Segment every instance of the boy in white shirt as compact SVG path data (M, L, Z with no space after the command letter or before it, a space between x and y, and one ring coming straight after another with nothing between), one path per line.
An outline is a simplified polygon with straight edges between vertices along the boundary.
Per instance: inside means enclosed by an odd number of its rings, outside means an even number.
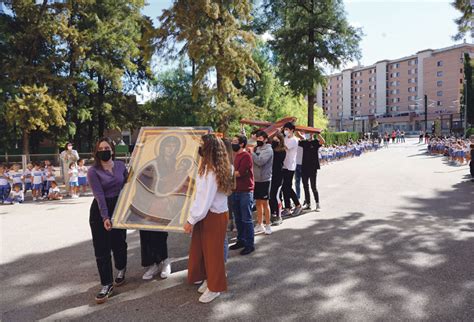
M40 163L38 162L34 162L34 167L31 173L32 177L32 191L33 201L37 201L39 197L40 198L41 198L41 194L43 182L44 173L43 172L40 168Z
M20 171L20 165L18 164L14 164L12 168L12 171L9 172L9 176L13 186L16 185L20 185L20 188L23 188L23 179L24 181L23 173L24 172Z
M33 165L30 163L28 163L26 168L23 172L23 176L25 184L24 189L24 191L25 195L28 190L32 190L32 177L31 172L32 174Z
M88 169L84 164L84 159L79 159L78 162L78 168L77 166L78 172L78 178L79 190L81 186L82 188L82 193L85 194L87 190L87 173Z
M72 198L78 198L79 183L78 182L78 170L75 162L71 162L69 166L69 172L68 170L69 178L69 184Z
M13 190L10 193L9 197L5 203L14 204L20 203L19 204L23 203L24 199L24 194L22 190L20 189L22 188L21 184L16 184L13 186Z
M51 187L49 188L48 197L49 200L61 200L63 197L58 186L57 185L56 181L52 181L51 183Z
M298 139L294 135L295 127L293 123L289 122L284 125L283 129L285 136L284 140L287 151L283 166L282 175L283 173L283 180L282 189L284 197L285 207L284 213L289 215L291 212L291 199L295 205L295 208L293 214L294 216L298 216L302 211L302 207L294 190L293 189L293 178L295 173L296 167L296 161L298 146Z

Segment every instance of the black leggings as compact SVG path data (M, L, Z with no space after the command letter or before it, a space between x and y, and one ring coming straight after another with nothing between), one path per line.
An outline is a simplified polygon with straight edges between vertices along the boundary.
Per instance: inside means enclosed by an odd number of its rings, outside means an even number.
M292 187L293 185L293 178L295 171L292 171L285 169L282 170L283 176L283 180L282 187L284 198L285 208L289 209L291 208L291 204L290 200L292 200L295 206L300 206L300 203L296 194Z
M319 194L316 186L317 178L317 169L315 172L310 174L304 173L302 173L302 177L303 185L305 196L305 203L309 205L310 205L310 193L309 188L308 181L310 181L311 189L313 193L314 197L316 203L319 203Z
M147 267L152 265L161 263L164 260L168 258L168 251L167 242L168 234L167 232L151 231L142 231L141 229L140 234L141 256L141 263L143 267Z
M113 229L110 231L105 230L102 217L101 216L97 201L94 199L90 209L90 215L89 222L91 228L94 252L102 286L113 284L113 273L111 257L111 251L114 258L115 269L120 270L125 269L127 264L127 253L126 230L122 229ZM106 198L107 205L109 213L113 213L118 197Z
M272 177L270 192L270 198L269 202L270 208L272 214L278 214L278 202L277 197L280 191L280 186L281 188L282 184L283 179L281 174L276 175L274 174Z

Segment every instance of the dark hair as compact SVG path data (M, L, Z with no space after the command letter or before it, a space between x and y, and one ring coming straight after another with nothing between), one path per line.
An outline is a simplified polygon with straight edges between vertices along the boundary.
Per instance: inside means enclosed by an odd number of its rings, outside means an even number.
M233 155L232 144L231 140L227 138L223 138L222 140L226 149L230 164L233 165L234 160Z
M73 145L72 142L67 142L64 147L65 150L69 149L68 148L67 149L68 145Z
M274 150L278 152L286 151L286 147L285 145L283 133L279 132L273 137L277 137L279 141L278 145Z
M72 166L76 164L75 162L70 162L69 167L70 170Z
M51 181L51 184L55 183L53 184L57 185L57 182L55 181Z
M115 160L115 145L111 138L107 137L103 137L99 139L96 144L93 152L94 162L94 166L97 167L102 168L102 166L100 158L97 157L97 154L100 143L105 142L107 142L111 148L112 154L112 160Z
M261 130L256 133L256 137L263 137L264 139L268 139L268 134L264 131Z
M243 144L244 145L243 148L245 148L247 144L247 137L244 135L237 135L234 137L238 139L239 144Z
M288 122L284 124L283 128L288 128L289 130L293 130L294 132L295 128L295 126L292 122Z
M78 165L80 162L86 160L83 158L79 158L77 162Z
M35 166L41 166L41 162L39 161L34 161L33 164Z

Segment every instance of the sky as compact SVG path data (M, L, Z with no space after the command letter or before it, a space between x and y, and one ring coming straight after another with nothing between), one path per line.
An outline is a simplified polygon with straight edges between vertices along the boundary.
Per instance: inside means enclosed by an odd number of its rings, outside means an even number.
M447 47L455 44L451 37L456 33L456 26L453 20L459 16L458 12L449 4L454 0L419 0L415 1L401 0L344 0L348 20L354 26L362 28L364 35L360 44L362 55L360 63L367 66L384 59L395 59L414 54L418 51L429 48L433 49ZM172 0L148 0L148 4L143 13L153 18L158 17L163 9L168 7L172 4ZM358 63L354 62L347 67Z

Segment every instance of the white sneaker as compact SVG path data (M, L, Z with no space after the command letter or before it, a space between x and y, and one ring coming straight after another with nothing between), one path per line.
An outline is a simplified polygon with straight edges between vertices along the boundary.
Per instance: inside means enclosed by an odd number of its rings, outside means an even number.
M316 209L315 210L316 212L320 212L321 210L320 204L318 202L316 205Z
M207 287L207 280L204 280L200 287L198 289L198 293L203 294L208 290Z
M33 201L37 201L37 198L35 197L33 197Z
M149 280L153 279L156 274L158 273L159 269L157 264L152 264L154 265L149 266L147 270L143 276L142 279L145 280Z
M254 229L254 234L256 234L265 232L265 228L264 228L263 224L257 225L259 224L257 224Z
M265 235L271 235L272 233L271 225L266 225L265 228Z
M215 299L219 296L220 296L220 292L214 292L210 291L207 289L205 293L199 298L199 302L204 303L209 303Z
M171 273L171 263L169 259L164 259L166 260L162 261L162 268L160 276L163 280L164 279L168 278Z

